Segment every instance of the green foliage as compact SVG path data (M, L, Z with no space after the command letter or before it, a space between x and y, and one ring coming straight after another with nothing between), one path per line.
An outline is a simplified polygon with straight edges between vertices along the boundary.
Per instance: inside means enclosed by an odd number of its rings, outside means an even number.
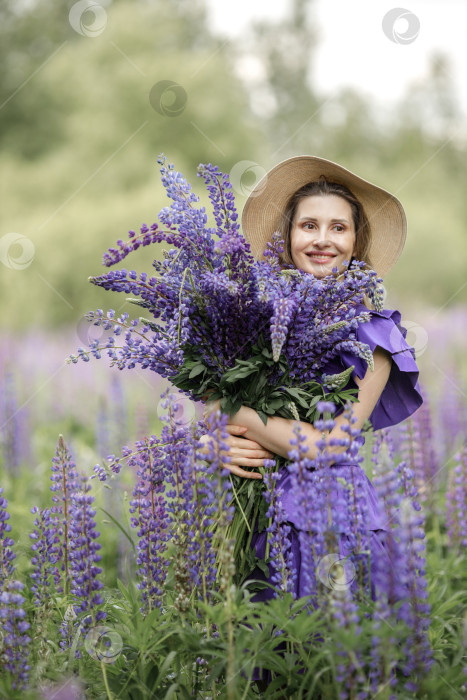
M268 416L277 415L292 419L299 415L301 419L313 423L319 416L315 405L321 400L333 401L337 406L344 405L348 401L355 401L357 390L341 391L340 386L345 386L354 367L349 368L339 375L339 380L328 393L319 382L311 381L296 387L296 380L289 377L289 368L285 356L281 355L278 362L274 361L272 351L261 334L257 344L252 347L252 353L248 360L236 359L234 365L219 379L211 368L205 365L196 349L192 347L184 349L184 362L182 368L171 380L176 387L183 390L193 390L193 377L198 377L200 397L208 393L211 401L220 400L220 407L223 413L234 415L242 405L254 408L266 425ZM281 377L281 387L270 379L278 373ZM263 398L258 406L258 396Z

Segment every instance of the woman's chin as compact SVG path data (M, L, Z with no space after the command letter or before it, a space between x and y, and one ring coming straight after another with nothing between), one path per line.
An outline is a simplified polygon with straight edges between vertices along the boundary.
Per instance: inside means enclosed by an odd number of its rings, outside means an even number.
M309 262L304 266L306 267L305 271L314 275L317 279L321 279L326 276L332 274L333 268L337 265L333 262L324 264L320 264Z

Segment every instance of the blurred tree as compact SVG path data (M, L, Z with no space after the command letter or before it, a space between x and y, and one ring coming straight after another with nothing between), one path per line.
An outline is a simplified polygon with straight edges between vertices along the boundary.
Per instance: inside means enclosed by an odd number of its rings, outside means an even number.
M67 9L51 0L22 3L17 0L0 0L0 69L2 76L0 87L0 142L2 149L6 148L25 158L34 158L47 151L51 145L64 139L63 123L61 117L62 106L59 94L40 82L36 78L63 48L71 32L67 19Z
M0 264L0 294L10 290L9 317L2 322L20 327L30 323L52 324L75 321L82 312L106 302L86 281L88 275L99 272L102 253L130 229L155 220L157 211L167 203L161 186L157 184L157 155L163 151L201 192L203 188L196 180L196 168L199 162L214 162L227 171L238 161L259 153L264 140L259 126L252 123L246 92L233 70L228 43L213 36L207 28L204 4L201 0L116 1L102 6L101 25L93 37L86 35L95 18L88 10L80 18L83 35L71 27L68 11L79 3L57 4L49 0L19 6L1 0L6 29L2 39L2 63L15 67L4 94L10 97L0 114L5 156L1 165L4 187L3 231L17 231L28 238L35 247L34 260L22 270ZM155 253L141 252L142 267L149 267ZM38 48L29 53L34 37L41 37ZM21 246L8 252L14 258L21 254Z

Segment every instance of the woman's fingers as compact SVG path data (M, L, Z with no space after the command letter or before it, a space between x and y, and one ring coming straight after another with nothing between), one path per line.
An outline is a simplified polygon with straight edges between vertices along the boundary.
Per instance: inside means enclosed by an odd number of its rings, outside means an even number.
M243 478L254 479L262 479L262 475L256 471L247 471L241 467L259 468L264 466L264 459L274 459L274 454L256 442L242 437L242 434L247 431L247 427L230 424L225 427L229 435L225 442L229 449L221 451L222 456L229 457L229 462L223 462L222 466L227 469L232 473ZM212 440L211 436L205 435L200 440L203 444L203 448L199 449L201 454L208 454L208 445Z
M233 435L239 435L244 433L248 430L246 426L241 426L233 424L227 424L226 429L227 432Z
M227 469L232 473L236 475L244 478L253 479L262 479L262 475L257 472L251 472L243 470L242 468L236 465L233 465L229 463L223 463L223 467Z
M237 459L244 460L257 460L262 461L260 465L251 464L248 462L241 462L245 466L263 466L262 462L266 459L273 459L274 455L273 453L263 449L251 449L241 446L240 448L234 445L229 447L231 449L225 451L231 458L232 461L236 463Z

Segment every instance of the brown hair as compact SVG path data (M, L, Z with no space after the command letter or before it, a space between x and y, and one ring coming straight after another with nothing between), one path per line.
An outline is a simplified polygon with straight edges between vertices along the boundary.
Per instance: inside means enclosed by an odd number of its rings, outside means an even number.
M354 253L352 257L365 262L370 269L372 265L369 254L371 235L370 225L362 205L352 192L345 186L341 184L330 182L322 175L319 180L308 183L295 192L288 201L282 216L280 228L284 242L284 251L281 262L285 264L292 264L291 247L291 230L299 202L303 199L310 196L334 195L342 198L350 204L356 236L356 243Z

